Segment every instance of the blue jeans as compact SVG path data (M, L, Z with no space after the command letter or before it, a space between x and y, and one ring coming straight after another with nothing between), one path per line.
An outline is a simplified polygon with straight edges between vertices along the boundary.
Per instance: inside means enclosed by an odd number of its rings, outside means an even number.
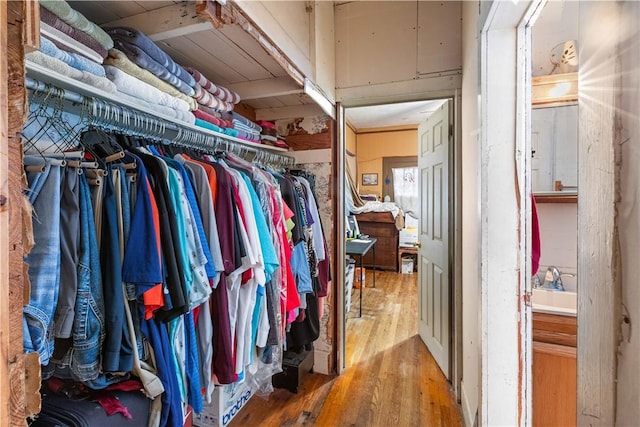
M81 175L79 180L80 206L80 232L78 273L78 288L75 305L76 312L73 331L73 347L71 365L71 369L76 380L83 381L92 380L98 377L100 369L99 359L105 334L104 304L99 255L90 188L85 175Z
M30 183L29 198L34 210L33 227L35 246L25 260L29 265L29 277L31 284L31 289L29 303L24 307L23 326L23 346L25 352L39 352L41 365L47 365L53 352L52 327L52 320L56 307L58 295L60 272L60 166L46 164L44 173L28 173L28 179Z
M60 282L58 299L54 319L54 326L53 330L55 338L70 338L72 333L77 289L78 263L79 215L79 191L78 186L79 178L78 169L69 167L61 170L60 249L61 260L60 265ZM67 345L71 340L58 340L55 345L57 354Z

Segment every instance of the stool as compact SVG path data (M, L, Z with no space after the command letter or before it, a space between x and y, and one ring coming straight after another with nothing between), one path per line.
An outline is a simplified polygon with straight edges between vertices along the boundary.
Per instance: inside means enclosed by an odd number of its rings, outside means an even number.
M398 247L398 272L401 272L402 264L402 256L405 254L409 254L416 257L416 263L413 265L417 266L417 248L415 247Z

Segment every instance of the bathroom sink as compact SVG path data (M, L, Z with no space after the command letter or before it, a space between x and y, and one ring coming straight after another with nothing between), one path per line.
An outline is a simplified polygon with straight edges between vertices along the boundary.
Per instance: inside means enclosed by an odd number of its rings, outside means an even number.
M534 312L538 312L576 316L577 312L577 292L547 290L545 289L532 289L532 309Z

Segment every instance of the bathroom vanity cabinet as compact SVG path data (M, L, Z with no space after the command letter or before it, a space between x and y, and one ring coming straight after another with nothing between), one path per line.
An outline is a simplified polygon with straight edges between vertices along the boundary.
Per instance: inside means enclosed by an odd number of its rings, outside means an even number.
M533 312L533 426L575 426L577 421L576 416L577 394L576 350L577 338L577 318L572 316Z

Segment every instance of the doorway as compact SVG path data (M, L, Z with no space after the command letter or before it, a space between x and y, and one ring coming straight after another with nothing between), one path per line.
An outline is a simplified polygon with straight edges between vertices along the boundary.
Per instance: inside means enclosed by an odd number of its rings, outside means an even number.
M418 125L423 122L446 101L441 99L416 103L404 103L345 108L345 143L344 158L353 176L345 181L350 181L356 185L355 193L383 202L385 195L389 195L390 203L395 202L388 189L393 183L389 169L393 169L393 163L399 157L403 163L394 166L404 166L417 165L418 149ZM449 303L449 334L448 344L451 351L447 359L445 372L450 370L449 379L457 395L459 389L461 372L461 365L457 361L461 359L460 345L457 344L461 338L460 311L457 307L461 302L459 296L459 267L460 259L454 255L459 252L459 214L455 214L459 208L456 175L458 171L457 126L446 126L447 135L451 132L450 144L452 149L450 174L451 192L450 215L451 245L447 255L451 268L449 279L451 284ZM372 265L365 266L366 273L363 307L367 308L367 292L374 293L376 289L370 289L375 274L377 280L397 280L399 284L411 277L417 288L418 274L403 274L398 270L402 267L397 261L392 269L385 271L371 269ZM352 300L356 310L345 315L343 326L345 340L342 350L346 356L353 350L349 341L349 326L360 321L358 310L358 292ZM458 107L457 96L450 100L452 121ZM371 176L377 175L377 181L362 181L365 174ZM408 327L414 328L416 336L418 332L417 321ZM401 112L394 117L389 111L394 108ZM343 358L345 368L349 369L349 358ZM365 310L363 314L364 318L375 315L373 312L369 313ZM346 201L345 213L348 213L350 201ZM349 188L345 188L345 193L349 192ZM411 113L417 118L410 118ZM366 348L360 351L367 352Z

